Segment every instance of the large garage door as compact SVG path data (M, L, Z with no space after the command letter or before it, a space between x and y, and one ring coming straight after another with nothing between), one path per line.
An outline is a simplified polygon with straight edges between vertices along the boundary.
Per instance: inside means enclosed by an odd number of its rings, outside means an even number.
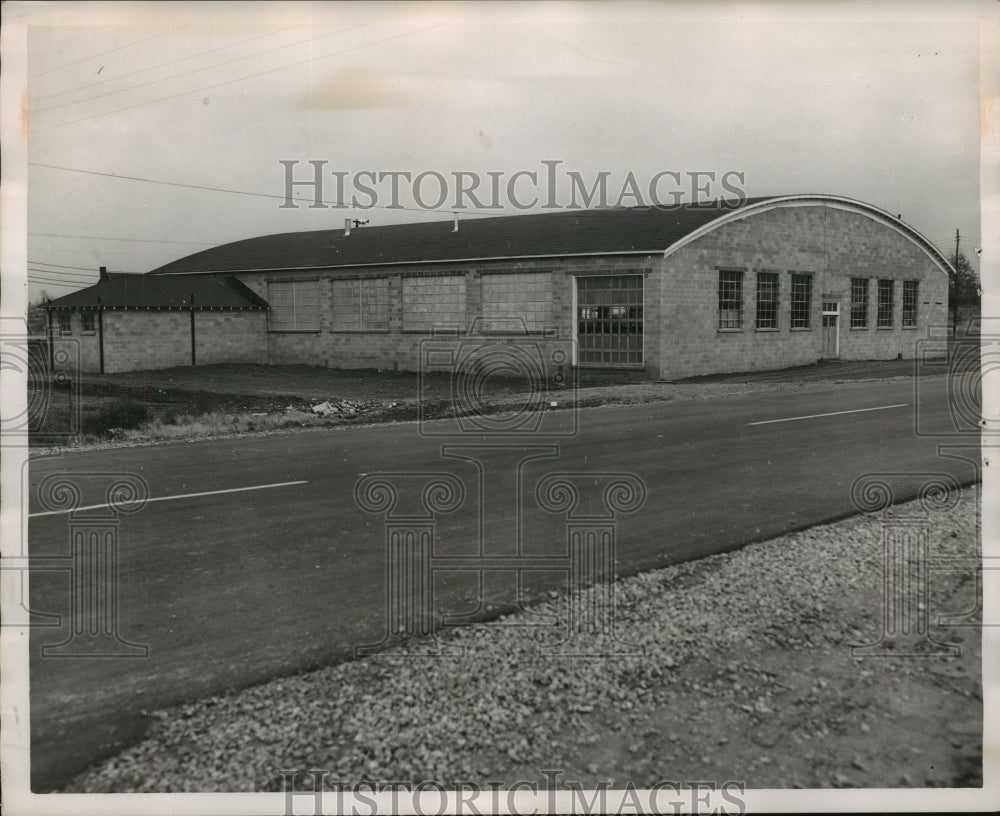
M643 366L643 275L624 275L618 276L577 277L577 319L578 363L583 366L637 367Z

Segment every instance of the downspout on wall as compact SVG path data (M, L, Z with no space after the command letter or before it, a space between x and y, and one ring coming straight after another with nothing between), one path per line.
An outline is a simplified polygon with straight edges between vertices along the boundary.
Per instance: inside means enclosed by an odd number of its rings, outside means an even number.
M101 305L100 295L97 299L98 307L98 328L99 350L99 370L101 374L105 373L104 333L103 320L103 308Z

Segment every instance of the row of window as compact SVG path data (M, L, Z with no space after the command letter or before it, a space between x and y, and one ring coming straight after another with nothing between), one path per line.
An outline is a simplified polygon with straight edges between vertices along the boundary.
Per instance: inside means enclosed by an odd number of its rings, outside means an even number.
M739 330L743 328L743 270L720 270L718 284L718 329L723 330ZM779 274L775 272L756 272L756 301L755 328L765 330L778 328ZM810 329L812 309L812 275L792 273L791 277L789 307L789 324L792 329ZM855 277L851 282L851 328L869 328L869 279ZM877 328L892 328L894 324L895 281L886 279L878 279L876 321ZM918 281L903 281L902 327L916 327L917 321Z
M718 296L719 329L737 330L743 328L743 270L720 270ZM756 272L756 329L778 329L779 274L774 272ZM812 290L812 276L805 274L791 274L790 322L791 328L810 328Z
M489 331L540 331L552 325L552 285L550 272L483 275L481 287L482 329ZM430 331L436 326L463 326L466 322L466 281L464 275L414 277L403 279L401 312L403 329L409 331ZM331 280L331 329L335 331L384 332L389 330L390 316L389 280L385 278ZM269 327L271 331L319 331L321 326L320 307L320 280L272 281L267 284L267 299L270 304Z
M58 328L58 334L61 336L67 336L72 335L72 312L57 312ZM83 333L92 333L96 332L96 313L92 312L82 311L82 329Z
M850 324L851 328L869 328L869 278L852 278L851 283L851 311ZM888 279L879 279L877 283L876 306L876 327L881 328L892 328L894 323L895 281ZM917 323L918 281L903 281L902 298L902 313L901 318L903 327L915 327Z

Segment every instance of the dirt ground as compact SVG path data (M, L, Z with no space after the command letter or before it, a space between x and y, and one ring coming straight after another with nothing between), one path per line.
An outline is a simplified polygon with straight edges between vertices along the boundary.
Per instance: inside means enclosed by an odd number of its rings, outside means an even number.
M487 413L532 399L548 411L550 400L559 408L713 398L752 392L809 388L813 383L887 379L943 375L978 365L978 346L968 345L950 361L826 361L781 370L704 376L673 382L651 380L643 371L575 370L573 381L541 394L530 392L531 384L521 379L490 378L483 390L471 396L457 391L449 374L332 369L307 366L215 365L104 375L88 374L33 395L33 402L42 409L32 416L32 445L41 448L148 440L190 438L295 428L396 421L452 416L461 412ZM326 401L338 409L318 416L312 408ZM134 419L126 425L120 418L122 403Z

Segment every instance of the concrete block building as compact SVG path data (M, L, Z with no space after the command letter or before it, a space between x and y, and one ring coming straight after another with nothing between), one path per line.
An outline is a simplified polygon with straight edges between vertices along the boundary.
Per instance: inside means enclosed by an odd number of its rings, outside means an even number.
M242 293L240 316L206 331L197 363L249 360L276 364L301 363L333 367L408 370L451 368L474 357L483 376L526 364L557 378L570 366L641 369L660 379L798 365L822 359L891 359L912 357L929 327L946 325L949 263L931 243L899 218L868 204L836 196L794 195L671 208L619 208L370 227L272 235L226 244L174 261L141 278L183 294L196 281L228 281ZM152 351L172 337L183 347L181 327L161 325L166 316L148 308L117 324L145 354L117 355L111 369L106 349L105 370L185 364L183 349ZM48 304L60 316L91 308L98 285Z
M266 356L267 304L232 276L193 277L171 280L142 275L107 273L102 269L99 283L44 304L48 314L50 368L104 373L225 362L260 362Z

